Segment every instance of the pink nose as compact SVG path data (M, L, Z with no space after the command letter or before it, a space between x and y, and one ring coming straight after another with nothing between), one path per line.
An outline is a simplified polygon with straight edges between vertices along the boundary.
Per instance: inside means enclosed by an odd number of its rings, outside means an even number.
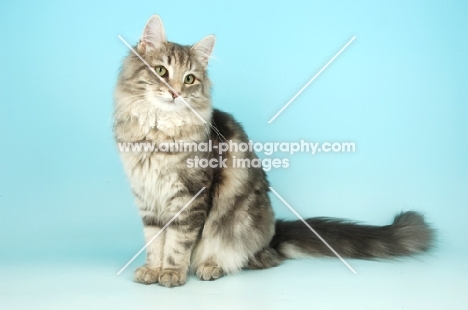
M177 92L170 90L169 91L169 92L172 96L173 99L177 98L178 96Z

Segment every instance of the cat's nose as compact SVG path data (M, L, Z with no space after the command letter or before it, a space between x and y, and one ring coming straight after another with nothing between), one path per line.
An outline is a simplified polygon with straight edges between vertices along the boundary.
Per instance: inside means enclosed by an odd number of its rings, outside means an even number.
M172 96L173 100L174 99L178 97L178 93L176 91L170 90L169 91L169 92Z

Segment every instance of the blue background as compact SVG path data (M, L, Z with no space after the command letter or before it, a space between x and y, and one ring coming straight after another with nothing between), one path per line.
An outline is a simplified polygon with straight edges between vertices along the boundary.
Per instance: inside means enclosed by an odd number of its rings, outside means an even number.
M289 1L280 3L167 1L82 1L5 1L0 4L1 51L0 100L0 264L0 309L58 308L77 309L98 307L130 309L160 306L220 307L268 308L373 309L465 309L468 302L466 280L468 193L468 33L468 1L386 1L373 4L368 1ZM205 284L192 277L185 287L171 290L131 283L133 269L143 261L143 254L118 278L116 272L144 245L141 225L111 132L113 89L121 61L129 49L117 38L118 34L135 45L148 18L154 13L162 16L169 40L191 45L209 33L218 37L210 67L214 105L235 115L254 141L309 141L316 142L355 141L356 153L348 154L289 155L290 167L269 172L270 184L303 216L337 216L375 224L388 224L394 214L403 210L421 210L439 231L439 245L432 254L396 263L349 260L358 273L355 277L337 259L292 260L277 268L264 271L248 271ZM355 34L356 40L270 125L268 120ZM275 196L271 197L278 217L295 217Z

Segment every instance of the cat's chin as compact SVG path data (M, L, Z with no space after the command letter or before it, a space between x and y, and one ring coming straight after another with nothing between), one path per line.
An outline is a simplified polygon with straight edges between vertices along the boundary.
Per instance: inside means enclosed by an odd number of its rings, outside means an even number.
M149 101L158 109L162 111L172 112L180 110L184 108L184 103L177 99L167 98L155 98Z

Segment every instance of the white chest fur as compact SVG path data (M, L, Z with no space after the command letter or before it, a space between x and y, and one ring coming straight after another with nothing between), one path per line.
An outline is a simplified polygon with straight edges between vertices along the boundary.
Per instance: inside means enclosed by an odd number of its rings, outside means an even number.
M176 167L180 164L181 158L177 155L172 155L157 153L139 153L134 154L124 153L122 159L125 169L130 181L132 190L138 198L137 202L139 209L143 212L150 212L159 216L157 217L166 217L178 211L176 206L171 206L171 198L175 196L184 186L180 180Z

